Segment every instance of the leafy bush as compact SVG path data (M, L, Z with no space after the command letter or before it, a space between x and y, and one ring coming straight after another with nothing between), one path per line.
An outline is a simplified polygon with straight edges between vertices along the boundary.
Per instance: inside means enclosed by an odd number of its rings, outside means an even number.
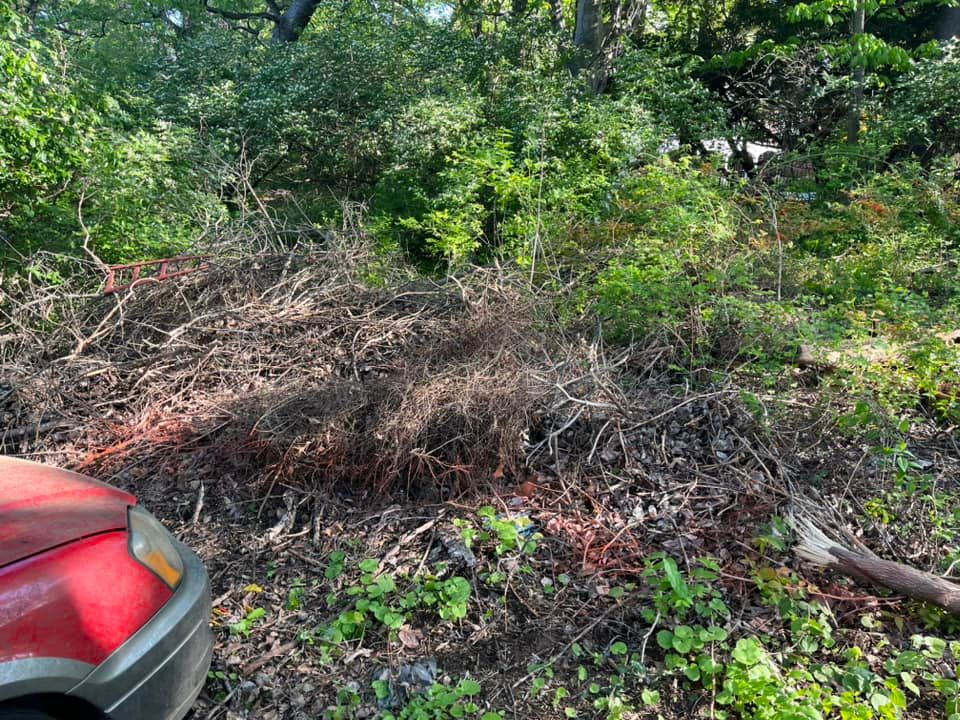
M631 175L617 194L621 238L612 237L598 249L609 258L598 266L595 279L587 281L585 300L594 308L614 337L625 338L659 332L685 337L690 349L706 340L703 323L730 319L729 311L720 308L724 298L752 287L748 274L752 254L738 242L730 199L711 175L693 168L689 159L678 164L665 159Z
M960 84L960 48L955 44L945 49L942 56L924 58L915 63L910 71L899 80L889 107L881 110L879 139L897 155L913 154L924 157L928 162L935 157L955 153L960 146L960 101L955 90Z
M163 123L138 129L129 127L130 117L123 106L106 93L97 93L75 74L68 82L72 69L37 41L28 39L16 16L2 10L0 44L0 184L0 222L9 232L14 248L25 253L40 249L73 252L87 230L90 234L90 247L108 262L161 256L185 249L203 230L216 224L222 212L215 195L207 190L205 167L192 132Z
M4 5L0 5L0 221L11 222L14 229L51 205L52 199L83 164L90 147L90 128L97 118L93 113L83 108L72 86L63 79L63 69L57 59L38 42L27 38L17 16Z
M379 182L373 208L376 226L416 256L441 259L454 264L472 259L481 260L500 253L526 264L546 246L553 252L568 242L571 232L579 223L603 221L615 209L614 196L634 168L649 160L662 137L655 132L650 116L633 101L586 97L580 88L562 84L545 86L537 104L522 119L511 109L483 107L480 98L469 96L453 107L438 100L420 102L403 118L394 163ZM516 71L504 80L508 85L535 85L530 72Z
M160 124L151 131L122 132L112 128L104 128L97 133L87 172L84 215L91 237L91 245L104 261L111 262L172 255L187 249L205 228L214 227L226 211L212 192L206 191L202 157L198 156L191 131Z
M698 78L699 64L696 58L667 55L644 48L629 48L618 61L613 90L616 95L626 97L646 109L656 121L660 132L667 136L676 134L683 143L693 143L722 134L728 126L727 113L720 102Z

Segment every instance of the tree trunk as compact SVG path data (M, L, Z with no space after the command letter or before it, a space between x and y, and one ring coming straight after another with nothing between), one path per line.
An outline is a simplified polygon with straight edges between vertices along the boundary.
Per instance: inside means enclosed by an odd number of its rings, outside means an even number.
M864 90L864 67L860 65L854 69L853 78L853 85L851 101L847 122L847 143L851 145L857 145L860 127L861 112ZM851 40L863 34L865 30L865 0L858 0L851 21Z
M277 21L273 33L273 39L278 42L295 42L308 24L320 3L320 0L292 0L290 7L284 12Z
M599 49L600 33L600 10L598 6L598 0L577 0L576 9L576 16L574 32L574 45L593 54Z
M593 92L599 92L606 83L605 70L602 66L603 27L599 0L577 0L576 11L576 21L574 31L574 46L578 49L579 57L575 60L571 69L575 75L587 67L594 68L588 83Z

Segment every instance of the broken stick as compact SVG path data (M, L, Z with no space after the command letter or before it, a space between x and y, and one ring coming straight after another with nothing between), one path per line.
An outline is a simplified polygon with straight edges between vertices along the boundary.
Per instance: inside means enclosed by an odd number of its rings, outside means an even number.
M794 550L799 557L819 566L830 567L853 578L883 586L907 597L936 605L955 615L960 615L960 586L936 575L899 563L880 558L866 549L852 550L829 537L808 519L793 517L790 521L800 540Z

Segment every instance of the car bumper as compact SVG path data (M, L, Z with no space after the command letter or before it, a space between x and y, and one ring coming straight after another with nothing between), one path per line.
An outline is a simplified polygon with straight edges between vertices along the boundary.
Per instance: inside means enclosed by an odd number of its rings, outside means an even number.
M183 579L171 598L151 620L105 660L68 694L85 699L102 710L113 720L180 720L189 710L204 685L212 656L213 635L209 625L211 606L209 579L201 561L192 551L177 543L185 568Z

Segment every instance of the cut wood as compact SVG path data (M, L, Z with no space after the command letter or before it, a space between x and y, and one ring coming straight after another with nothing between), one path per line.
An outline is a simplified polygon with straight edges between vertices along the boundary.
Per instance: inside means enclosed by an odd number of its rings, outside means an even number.
M790 521L800 540L793 550L799 557L816 565L833 568L842 573L861 581L866 581L882 586L907 597L936 605L953 614L960 615L960 586L940 577L904 564L882 559L865 548L853 550L830 538L808 519L793 517Z

